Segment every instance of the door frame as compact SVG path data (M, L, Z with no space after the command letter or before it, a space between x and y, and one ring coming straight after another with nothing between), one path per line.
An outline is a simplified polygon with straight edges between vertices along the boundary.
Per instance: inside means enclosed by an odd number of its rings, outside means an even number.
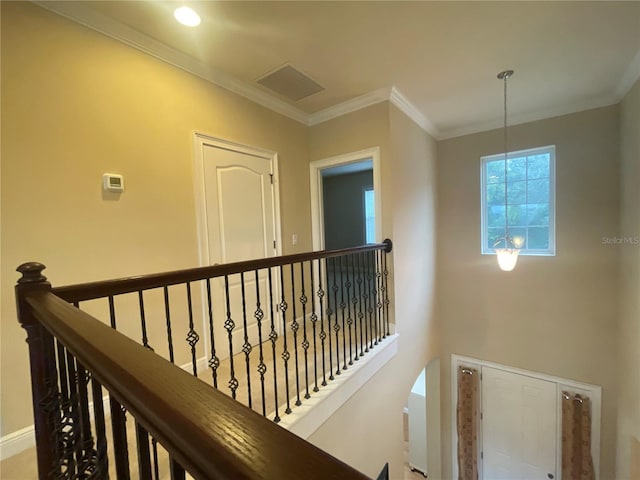
M272 188L274 215L274 230L276 245L275 251L277 256L282 255L282 248L278 164L278 156L276 152L242 144L196 132L193 133L194 156L194 183L195 205L199 258L200 266L210 266L210 260L208 248L209 242L209 236L207 226L207 217L204 170L204 161L203 148L207 146L235 151L245 154L269 160L271 164L271 174L273 179Z
M592 441L591 450L596 480L599 480L601 428L601 400L602 390L601 386L579 382L568 379L545 374L464 356L451 354L451 444L452 478L458 478L457 446L458 440L456 421L458 366L465 366L475 368L481 372L482 366L504 371L510 373L522 375L556 383L556 480L562 480L561 456L562 450L561 438L562 432L562 407L561 396L563 388L588 396L591 401L591 425ZM482 450L482 424L480 424L478 439L480 450ZM479 457L478 471L480 480L482 480L482 459ZM479 405L482 410L482 376L480 382L480 392Z
M273 205L274 231L276 244L275 249L275 256L282 256L282 248L278 162L277 152L233 142L194 131L193 133L194 191L199 263L200 267L210 265L209 244L209 234L207 226L207 214L203 148L207 146L235 151L245 154L269 160L271 165ZM204 334L204 345L205 357L198 360L206 363L206 357L210 351L209 336ZM208 328L205 302L202 302L202 308L203 332L206 332ZM274 291L278 296L279 288L276 284ZM204 285L202 285L202 298L205 298Z
M313 250L316 251L325 249L324 234L323 189L322 170L342 165L360 162L371 159L373 172L373 184L375 208L375 239L376 243L382 242L382 196L380 162L380 147L377 146L340 155L310 162L310 190Z

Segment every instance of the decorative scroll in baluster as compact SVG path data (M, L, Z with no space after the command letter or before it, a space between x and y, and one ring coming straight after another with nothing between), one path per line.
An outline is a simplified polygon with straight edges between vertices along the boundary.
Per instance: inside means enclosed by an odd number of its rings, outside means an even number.
M268 278L269 305L270 325L269 339L272 347L273 371L274 401L275 409L273 422L279 423L280 419L278 412L278 398L277 365L276 343L278 338L278 335L275 329L275 320L274 295L272 277L272 268L267 268Z
M284 362L285 376L286 406L285 413L288 414L292 411L290 407L289 382L288 362L290 358L290 354L288 350L286 330L286 313L288 306L285 299L284 288L284 281L283 266L279 266L280 276L280 284L281 298L279 306L282 315L283 333L283 349L282 358Z
M320 332L319 337L321 340L322 362L322 375L323 379L321 385L326 386L327 385L326 376L326 365L325 346L325 342L327 335L325 331L324 314L324 300L325 292L323 288L323 274L322 267L323 259L318 259L318 286L317 295L319 303L320 319ZM325 276L326 274L326 262L325 264Z
M293 319L291 323L291 328L293 335L295 373L296 393L296 398L295 405L297 406L301 405L300 394L299 368L298 353L298 344L297 335L299 328L299 324L297 320L296 303L296 297L294 273L294 265L293 262L290 266L290 273L292 293L292 313Z
M189 345L191 350L192 367L193 371L193 375L197 377L197 363L196 346L200 338L197 332L195 331L194 326L193 312L192 303L191 286L190 282L186 282L186 288L187 296L189 329L187 335L185 339Z
M233 342L232 333L235 327L235 324L231 316L231 315L229 284L229 280L226 274L224 278L226 305L226 319L223 327L227 330L228 336L229 352L230 374L230 378L228 385L232 394L232 398L236 399L236 391L239 385L237 378L235 376L233 352Z
M311 294L311 306L312 310L311 314L310 319L312 326L313 355L314 379L314 384L313 391L318 392L318 373L317 342L317 334L316 330L318 319L316 311L316 303L314 300L314 288L315 284L314 277L314 262L312 259L310 262Z
M364 353L362 345L366 345L366 325L363 321L364 317L363 308L363 299L364 301L363 292L362 267L362 253L355 254L357 275L356 283L357 287L357 297L356 297L358 308L357 319L357 323L359 323L360 330L359 345L360 350L359 354L361 357Z
M245 355L246 373L248 403L248 407L252 409L251 383L250 355L252 348L248 335L248 329L246 305L244 272L240 272L240 276L242 303L242 310L244 334L244 341L242 346L242 350Z
M60 415L56 415L55 434L57 450L57 464L53 471L59 471L63 479L66 476L72 476L76 474L75 439L77 434L73 408L73 394L72 394L74 374L70 376L67 356L65 347L58 341L56 341L57 352L58 356L58 365L60 384L60 404L59 402Z
M220 360L216 353L216 347L214 330L213 307L210 279L206 278L207 303L208 311L209 330L211 349L211 353L208 364L212 371L212 380L214 388L218 388L218 381L217 371L220 365Z
M304 262L300 262L301 286L301 294L299 299L302 307L303 337L302 345L304 352L305 388L305 393L304 398L306 399L310 398L309 389L308 353L308 351L310 344L307 335L307 329L306 310L307 298L305 290L305 283L304 276L305 278Z
M255 270L256 298L256 309L254 313L254 317L257 323L258 333L259 359L257 370L260 376L261 395L262 405L262 415L266 417L266 402L265 393L264 376L267 370L267 367L264 361L262 327L262 322L264 318L264 312L261 307L259 281L259 275L258 270Z
M174 363L174 354L173 345L172 330L171 317L169 297L168 287L164 285L163 289L164 299L165 312L166 324L167 338L168 344L169 356L171 363Z

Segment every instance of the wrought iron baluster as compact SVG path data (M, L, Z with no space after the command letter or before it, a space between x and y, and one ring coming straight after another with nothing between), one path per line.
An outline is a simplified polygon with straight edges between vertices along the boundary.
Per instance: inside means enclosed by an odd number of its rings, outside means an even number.
M71 399L71 391L72 379L75 375L70 378L67 362L66 348L56 339L56 345L58 361L58 368L60 384L60 395L58 403L59 414L55 431L57 449L56 456L56 464L53 471L59 471L62 477L75 475L76 471L76 462L74 454L74 448L76 433L76 423L74 423Z
M304 398L306 399L310 398L309 389L308 355L309 343L307 335L307 331L306 310L307 298L305 290L305 283L304 279L305 275L304 266L304 262L300 262L301 286L301 294L299 299L302 306L303 339L302 345L304 352L305 392Z
M386 334L390 336L390 329L389 308L390 303L388 293L388 279L389 273L387 263L387 255L386 251L383 255L383 289L385 310L385 314Z
M216 349L214 329L213 318L213 307L210 278L206 278L207 301L208 311L209 330L211 349L211 355L208 364L212 371L212 379L214 388L218 389L217 378L217 370L220 365L220 360L216 353Z
M374 343L377 344L377 340L373 341L376 337L375 324L373 316L374 316L374 309L373 304L374 300L373 296L372 281L373 279L371 255L367 252L367 269L366 273L368 297L367 302L367 310L368 320L370 332L370 341L369 348L374 348Z
M324 302L325 292L323 288L323 284L322 259L320 259L318 264L319 268L318 274L319 284L317 295L319 299L320 317L320 328L321 326L320 336L322 347L322 368L323 380L321 384L323 386L327 386L326 371L326 358L325 341L329 336L329 352L331 351L330 346L331 339L330 328L328 328L329 333L328 336L325 330L324 315L325 317ZM329 355L329 364L330 379L333 379L331 361L331 355ZM328 276L326 259L324 262L325 267L324 274L327 278L326 284L328 289ZM327 316L329 316L329 299L327 295ZM327 326L330 327L330 318L327 321Z
M359 318L361 336L360 341L360 356L363 356L364 352L368 352L368 334L367 323L365 317L367 296L363 278L365 266L365 260L364 253L358 253L358 278L357 280L359 292L359 303L358 320Z
M296 401L295 404L297 406L301 405L300 394L299 369L298 352L298 346L297 333L299 329L299 324L297 320L296 305L296 297L294 273L294 265L293 262L290 266L290 272L292 291L291 300L292 298L292 313L293 319L291 323L291 329L293 333L294 354L295 364Z
M340 328L338 314L338 299L337 295L339 289L337 285L336 266L336 262L335 258L332 259L333 283L332 289L333 295L333 307L335 314L333 329L335 334L335 344L336 366L336 375L341 375L340 362L339 339ZM331 352L331 344L330 346L330 354Z
M346 342L346 324L345 315L346 305L344 297L345 286L344 277L344 272L345 272L343 260L344 260L344 256L339 256L339 266L340 288L340 305L342 325L341 330L342 335L343 359L343 370L347 370L347 363L346 359L347 355Z
M255 270L256 298L256 309L254 313L254 317L257 323L258 331L259 359L257 370L260 376L260 377L262 408L262 415L266 417L266 404L265 393L264 376L267 370L267 366L264 362L263 344L262 335L262 321L264 317L264 312L261 307L260 297L259 276L258 270Z
M185 470L177 461L170 457L170 480L186 480Z
M145 480L152 478L150 451L149 444L149 433L137 422L135 423L136 431L136 437L138 460L138 464L139 480Z
M164 296L164 301L166 322L166 326L168 345L170 361L174 364L174 355L172 333L172 329L170 309L170 303L169 298L168 287L164 286L163 290Z
M144 304L143 293L142 289L138 291L139 305L140 319L141 323L142 343L146 348L150 348L147 335L146 318Z
M153 454L153 465L154 479L156 480L160 480L160 475L159 468L157 440L152 436L151 437L151 443Z
M191 350L192 367L193 375L197 377L197 361L196 346L200 338L197 332L195 331L194 326L191 289L191 283L187 281L186 286L186 290L187 294L189 330L185 339L190 346Z
M94 442L89 408L88 383L90 379L90 373L76 360L76 378L78 402L77 401L78 411L77 415L79 422L80 437L78 440L80 455L78 467L79 477L84 478L91 477L96 471L98 467L98 457L97 452L94 448ZM100 403L101 399L96 401Z
M238 387L238 381L235 376L233 352L233 341L232 334L235 324L231 316L228 275L225 275L225 281L226 313L226 319L223 327L227 330L228 336L229 351L230 373L230 378L228 385L231 391L233 399L236 399L236 391Z
M283 333L283 349L282 358L284 362L285 376L286 407L285 412L287 414L291 413L289 393L289 383L288 362L290 358L290 354L288 350L286 328L286 313L288 306L285 299L284 288L284 280L283 267L282 264L279 268L280 274L280 280L281 300L279 306L282 315Z
M318 317L316 311L316 304L313 293L315 289L314 270L314 262L312 259L310 262L311 290L311 296L312 302L311 301L312 312L310 318L312 326L313 352L314 381L313 391L318 393L318 367L317 346L316 325L317 327Z
M354 322L352 312L352 301L353 297L351 291L353 278L353 256L351 254L345 258L346 268L345 272L347 277L346 286L347 290L346 294L347 312L347 321L349 332L349 365L353 364L354 357L353 352L353 336ZM357 360L357 349L356 347L355 360ZM351 277L348 275L351 269ZM356 331L356 338L357 336L357 329Z
M82 441L82 435L79 406L78 381L78 372L76 366L75 357L65 348L67 370L68 374L69 390L68 413L70 420L70 449L75 457L74 468L73 472L79 476L81 472L80 468L83 462Z
M114 297L110 294L108 297L109 312L110 320L110 324L112 328L117 329L115 311L114 301Z
M113 440L113 446L116 474L117 480L129 480L130 476L129 463L128 443L126 423L126 412L119 402L110 394L110 403L111 421Z
M107 445L105 419L102 392L102 388L99 382L95 378L91 378L91 382L94 412L94 420L96 435L97 465L97 478L109 478L109 465L107 451Z
M270 321L270 329L269 338L272 347L273 369L274 402L274 422L278 423L280 419L278 411L278 388L277 379L276 344L278 337L275 327L274 290L273 292L272 275L271 267L267 269L268 275L269 307Z
M375 255L376 265L376 297L377 317L379 337L380 342L386 335L384 325L383 316L382 289L382 284L381 261L381 255L384 253L381 251L377 251Z
M248 334L248 328L246 308L245 285L244 276L244 272L240 272L240 277L242 302L242 309L244 333L244 340L242 350L245 355L247 385L248 407L252 409L250 362L250 354L252 350L252 347L249 341Z

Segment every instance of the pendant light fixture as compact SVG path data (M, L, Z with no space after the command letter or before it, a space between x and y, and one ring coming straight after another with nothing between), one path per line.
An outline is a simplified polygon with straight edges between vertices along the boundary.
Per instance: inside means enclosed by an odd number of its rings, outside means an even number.
M497 78L504 81L504 177L504 200L505 214L505 232L504 236L497 239L493 246L496 252L498 264L501 270L506 271L510 271L515 268L520 250L518 246L509 232L508 209L508 174L507 163L508 159L507 138L507 79L515 73L512 69L498 73ZM499 247L502 243L505 246Z

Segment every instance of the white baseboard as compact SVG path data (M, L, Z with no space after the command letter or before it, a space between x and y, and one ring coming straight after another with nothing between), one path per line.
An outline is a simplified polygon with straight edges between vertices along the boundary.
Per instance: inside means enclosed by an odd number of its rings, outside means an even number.
M30 448L35 447L35 433L34 426L31 425L1 437L0 440L0 460L4 460Z

